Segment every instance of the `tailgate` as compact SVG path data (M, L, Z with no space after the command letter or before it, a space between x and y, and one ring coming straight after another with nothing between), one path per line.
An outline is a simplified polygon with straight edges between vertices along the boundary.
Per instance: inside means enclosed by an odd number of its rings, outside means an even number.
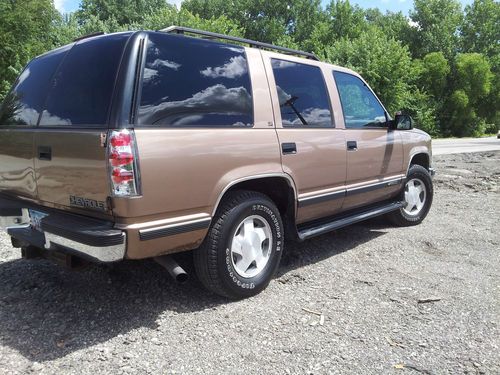
M124 48L131 34L125 33L90 38L79 41L72 47L54 75L52 85L48 93L35 135L35 165L38 199L42 204L59 207L64 206L87 210L89 215L112 212L108 204L108 197L111 193L105 143L115 84Z
M46 130L40 129L36 136L36 145L37 155L35 162L37 177L38 199L43 202L47 202L62 206L69 206L77 208L105 212L111 211L106 198L110 195L110 182L107 171L106 149L100 143L106 133L100 130Z

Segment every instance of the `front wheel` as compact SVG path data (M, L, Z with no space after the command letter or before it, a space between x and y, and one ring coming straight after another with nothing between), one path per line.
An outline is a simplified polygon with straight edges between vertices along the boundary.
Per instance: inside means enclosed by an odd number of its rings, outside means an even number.
M194 263L198 277L206 288L215 293L233 299L239 299L249 297L257 294L267 287L278 268L283 248L283 226L279 211L273 202L266 196L257 192L241 191L232 193L226 198L214 218L208 234L204 242L200 248L194 251Z
M412 165L409 170L404 188L401 194L401 199L404 205L398 210L393 212L388 215L389 219L395 224L399 226L409 226L416 225L422 222L427 215L432 204L433 196L433 183L430 173L423 167L419 165Z

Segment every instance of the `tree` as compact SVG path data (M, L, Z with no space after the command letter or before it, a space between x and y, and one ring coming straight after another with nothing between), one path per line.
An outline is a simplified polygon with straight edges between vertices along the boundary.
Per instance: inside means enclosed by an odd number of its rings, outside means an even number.
M500 3L493 0L475 0L472 5L467 5L465 9L465 16L461 28L462 44L464 52L474 52L481 53L487 56L492 57L500 55Z
M55 9L51 0L26 0L20 1L0 0L0 101L4 98L10 87L22 69L30 59L54 47L57 43L54 32L54 24L61 17Z
M140 23L150 14L158 11L166 7L172 7L164 0L81 0L80 9L75 13L81 25L94 17L101 21L105 22L112 19L119 25L125 25L129 24Z
M204 19L210 19L225 16L238 24L243 31L246 38L257 40L264 42L275 43L279 40L285 40L289 43L293 38L294 42L300 43L308 39L311 33L312 26L324 19L320 0L234 0L230 2L221 0L187 0L182 4L182 8Z
M492 86L493 77L488 60L481 54L474 53L458 54L455 62L454 85L454 89L445 106L446 110L442 119L442 124L445 134L449 134L459 136L476 136L484 133L486 126L486 120L482 115L480 110L482 101L487 98Z
M412 27L409 22L409 19L401 12L391 12L387 11L384 15L378 8L365 10L365 18L369 24L376 26L382 30L388 38L392 38L401 41L404 45L409 45L412 31Z
M437 100L441 100L443 97L451 69L448 62L442 52L433 52L424 56L423 60L416 60L415 64L418 65L420 89L430 94Z
M362 33L358 38L351 40L344 38L337 41L326 49L326 59L331 62L340 65L349 67L357 71L366 79L391 113L407 108L410 104L410 98L414 90L413 83L415 77L408 48L396 40L387 38L381 30L372 26L370 29Z
M456 54L459 44L458 31L462 18L462 12L459 0L414 0L414 10L410 12L410 18L417 26L413 30L411 49L414 57L420 58L431 52L442 52L446 58L450 59Z

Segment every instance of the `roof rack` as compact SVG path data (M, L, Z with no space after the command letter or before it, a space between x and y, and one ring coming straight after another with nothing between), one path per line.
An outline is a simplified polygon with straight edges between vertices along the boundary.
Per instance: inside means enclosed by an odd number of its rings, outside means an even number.
M99 32L95 32L79 37L74 39L73 42L76 42L89 38L102 35L105 35L105 32L101 31Z
M230 41L247 44L251 47L262 49L273 50L279 51L287 54L294 55L302 56L307 58L320 61L313 53L306 52L261 42L243 38L226 35L212 32L195 29L186 27L178 26L171 26L164 29L158 30L161 32L182 34L186 33L203 36L204 37L212 38Z

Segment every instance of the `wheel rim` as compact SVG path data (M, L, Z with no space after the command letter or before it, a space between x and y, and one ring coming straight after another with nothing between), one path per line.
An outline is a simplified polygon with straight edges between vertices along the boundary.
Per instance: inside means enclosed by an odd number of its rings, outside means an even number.
M273 238L271 228L268 222L262 217L258 215L253 215L244 219L237 227L230 245L232 265L236 272L243 278L251 278L260 274L266 266L269 260L271 252Z
M406 214L411 216L415 216L419 214L425 206L426 198L426 189L425 185L422 180L415 178L408 181L405 186L404 195L405 204L403 209Z

